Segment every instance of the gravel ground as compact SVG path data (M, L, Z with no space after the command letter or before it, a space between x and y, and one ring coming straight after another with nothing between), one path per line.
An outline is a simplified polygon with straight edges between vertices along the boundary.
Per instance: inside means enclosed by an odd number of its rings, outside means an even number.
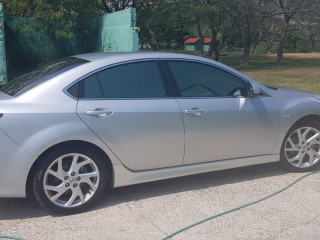
M69 216L54 215L31 200L23 199L0 199L0 234L18 236L29 240L48 239L160 239L173 232L194 222L218 213L238 206L265 196L282 188L303 174L282 172L276 164L261 165L197 175L125 187L106 191L105 196L93 209L81 214ZM178 235L172 239L243 239L247 240L254 239L320 239L320 173L308 177L281 194L258 204L207 222Z

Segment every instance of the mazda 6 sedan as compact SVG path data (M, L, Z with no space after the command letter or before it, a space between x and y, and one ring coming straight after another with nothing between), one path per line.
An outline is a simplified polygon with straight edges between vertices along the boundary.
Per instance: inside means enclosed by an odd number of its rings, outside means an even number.
M83 211L92 205L103 193L107 186L117 187L199 173L279 161L284 168L298 172L315 170L320 164L320 96L302 92L265 86L229 67L209 59L181 54L137 52L133 53L94 53L73 56L39 68L0 87L0 197L25 197L31 192L41 204L58 213L71 214Z

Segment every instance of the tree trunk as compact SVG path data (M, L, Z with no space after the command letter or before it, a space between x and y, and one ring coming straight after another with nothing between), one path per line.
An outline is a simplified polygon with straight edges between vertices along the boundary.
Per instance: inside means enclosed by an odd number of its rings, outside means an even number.
M150 45L152 50L154 51L158 51L158 38L156 34L150 29L149 30L150 36L149 45Z
M255 50L258 45L261 41L263 37L262 35L263 35L261 31L259 31L259 35L258 39L255 39L257 40L253 42L252 54L256 53L255 52Z
M315 39L313 35L310 35L309 40L310 38L311 48L311 52L314 52L315 48Z
M208 57L212 57L213 56L213 52L216 52L217 45L216 40L217 31L215 27L215 20L213 12L209 13L207 17L208 17L209 25L211 33L211 38L212 38L210 43L208 53ZM208 3L209 5L209 2Z
M258 41L254 43L252 50L252 54L256 53L255 52L256 47L257 47L260 42L261 41Z
M219 49L220 42L216 40L216 34L212 39L210 43L208 54L209 57L212 57L214 52L215 56L214 60L216 61L219 61L220 59L220 47Z
M278 46L276 62L281 63L283 62L283 50L284 44L287 34L287 33L289 29L289 23L292 17L292 16L286 13L285 14L285 27L284 27L282 35L279 42L279 46Z
M204 56L204 37L201 37L201 56Z
M248 66L249 65L250 51L250 43L249 41L249 45L247 41L246 42L244 45L243 60L243 64L244 66Z
M251 26L250 21L251 20L247 19L246 24L244 31L243 38L243 46L244 50L243 55L243 64L244 66L248 66L249 64L250 53L251 39Z
M266 52L267 54L270 53L273 45L273 39L269 39L271 38L267 39L267 43Z
M202 33L200 18L200 16L198 16L197 19L197 28L199 37L201 40L201 56L205 55L204 54L204 45L203 43L204 37Z
M216 54L217 50L217 45L218 47L216 39L217 32L215 28L213 23L211 22L210 22L211 38L212 38L209 46L208 55L210 57L212 57L214 51Z
M281 63L283 62L283 47L284 41L282 38L279 43L279 45L277 51L277 57L276 62Z
M215 41L216 45L215 43L214 53L215 51L215 61L220 61L220 46L219 48L220 44L220 41Z
M212 57L213 55L214 50L215 40L212 35L212 39L210 43L208 53L208 57Z
M158 45L157 41L151 41L150 44L152 50L154 51L158 51Z

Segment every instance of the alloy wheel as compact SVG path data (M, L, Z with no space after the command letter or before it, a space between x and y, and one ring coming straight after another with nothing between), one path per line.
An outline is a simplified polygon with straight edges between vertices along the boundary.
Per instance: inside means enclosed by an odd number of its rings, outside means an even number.
M43 188L46 195L51 202L60 207L69 208L80 206L88 201L95 194L99 184L99 180L100 176L98 167L92 159L82 154L73 153L62 156L53 161L47 169L44 175L43 184Z
M312 127L301 127L292 132L289 137L288 137L284 146L284 150L285 156L288 162L295 167L300 168L305 168L312 167L320 161L320 131Z

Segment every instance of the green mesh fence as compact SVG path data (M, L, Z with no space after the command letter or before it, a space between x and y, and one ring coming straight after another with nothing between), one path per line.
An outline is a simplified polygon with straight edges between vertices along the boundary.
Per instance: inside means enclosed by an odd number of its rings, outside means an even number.
M98 48L97 41L98 43L97 37L100 26L100 18L95 19L81 23L73 32L75 37L71 38L58 38L52 35L46 22L41 21L30 18L12 18L6 20L6 45L8 65L9 75L9 79L21 74L40 65L51 61L55 59L80 53L91 52L96 51Z
M0 2L0 85L6 82L7 80L7 74L6 57L5 46L4 27L4 19L3 6Z
M58 38L51 33L50 28L50 24L46 22L31 18L14 18L6 19L5 24L6 48L9 80L28 71L44 63L60 58L76 54L97 51L133 51L138 50L138 34L135 28L136 24L136 12L134 8L130 8L119 12L96 17L86 21L82 21L76 24L72 31L73 38Z

